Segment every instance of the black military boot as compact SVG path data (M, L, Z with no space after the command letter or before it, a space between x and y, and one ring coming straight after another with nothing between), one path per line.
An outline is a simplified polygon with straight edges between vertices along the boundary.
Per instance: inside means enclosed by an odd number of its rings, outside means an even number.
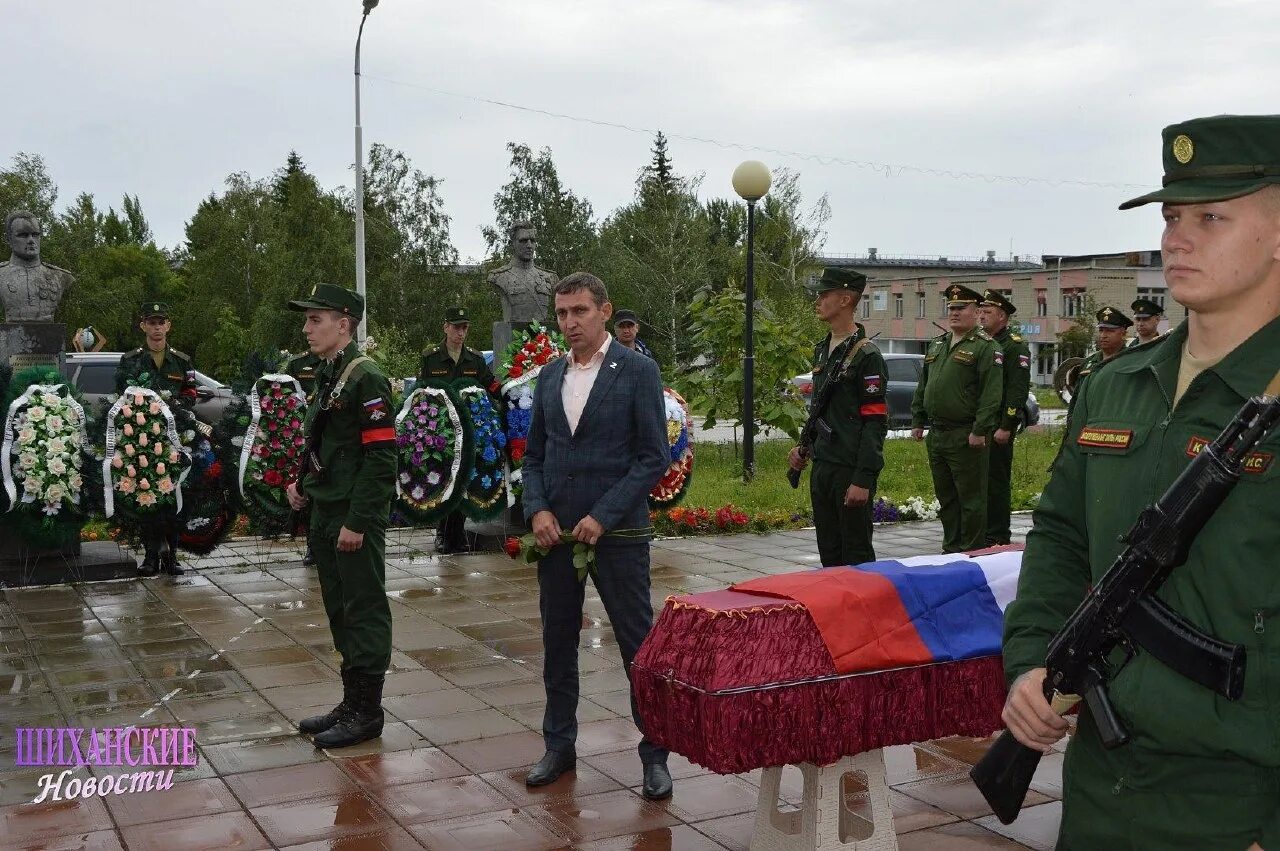
M302 561L303 567L316 567L316 562L309 543L308 542Z
M322 733L335 725L350 710L353 697L351 675L345 668L341 673L343 684L343 698L330 712L322 715L309 717L300 721L297 726L301 732L307 734L315 734Z
M352 708L342 715L332 727L314 737L313 742L317 748L338 748L352 746L380 736L383 728L384 718L381 701L385 675L373 675L357 672L351 672L353 694Z

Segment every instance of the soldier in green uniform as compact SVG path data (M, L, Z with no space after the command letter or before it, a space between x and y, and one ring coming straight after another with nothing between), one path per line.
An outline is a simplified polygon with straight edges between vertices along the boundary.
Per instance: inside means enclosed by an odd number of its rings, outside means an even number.
M1136 335L1127 345L1133 346L1142 345L1160 338L1159 324L1164 312L1162 307L1151 299L1143 298L1137 298L1131 305Z
M417 380L420 387L431 381L451 384L457 382L473 382L495 393L497 386L493 374L482 353L464 345L469 329L469 317L465 307L453 307L446 311L446 317L443 327L444 338L441 345L424 351ZM454 511L443 519L437 529L436 550L438 554L470 551L464 531L465 518L461 511Z
M317 355L308 350L300 354L291 356L287 359L283 368L284 373L297 379L300 387L310 406L313 402L317 371L323 360ZM316 563L308 540L303 558L303 565L307 567L314 567Z
M1249 396L1263 392L1280 366L1280 116L1222 115L1174 124L1163 131L1164 188L1121 205L1161 204L1164 223L1161 248L1170 296L1188 309L1188 318L1159 344L1128 349L1092 375L1079 392L1063 457L1044 491L1024 555L1018 591L1005 616L1004 664L1011 687L1003 718L1014 736L1028 746L1045 752L1067 731L1067 723L1052 712L1042 692L1047 643L1123 548L1122 537L1143 509L1162 494L1206 442L1215 438ZM1108 695L1131 740L1112 750L1103 748L1089 709L1083 706L1065 755L1063 809L1057 849L1280 849L1280 633L1274 621L1280 609L1280 580L1274 566L1280 538L1280 434L1273 432L1246 462L1241 481L1206 525L1158 593L1163 602L1200 629L1248 649L1243 697L1232 702L1179 675L1143 651L1113 674Z
M878 476L883 466L883 445L887 431L886 370L882 353L867 339L864 327L854 321L854 312L868 280L860 272L839 268L825 268L816 288L815 313L832 330L815 348L813 360L814 396L819 396L828 382L838 382L821 414L817 435L811 446L797 446L790 452L789 465L800 471L811 457L814 463L809 485L819 553L823 566L857 564L876 560L872 540L873 503Z
M169 346L167 340L172 327L168 307L164 302L152 301L142 303L139 313L139 327L146 339L146 344L123 355L117 367L115 377L116 391L119 395L139 376L145 373L149 376L148 387L157 392L169 394L168 404L190 406L195 402L194 367L191 357ZM176 517L153 523L144 535L144 557L139 569L140 576L154 576L161 570L170 575L180 575L184 572L177 562L177 550L181 529Z
M1016 311L1015 305L1000 292L987 288L979 308L981 328L1001 347L1003 354L1003 389L997 428L992 436L989 465L986 544L990 546L1010 543L1011 474L1015 440L1020 426L1020 414L1025 404L1030 386L1030 349L1024 339L1009 328L1009 319Z
M1085 380L1103 364L1116 356L1126 347L1126 330L1133 325L1132 320L1117 309L1105 305L1095 313L1097 331L1096 338L1097 349L1088 355L1074 372L1074 377L1071 382L1073 389L1071 408Z
M944 533L943 552L969 551L983 548L986 536L987 489L990 439L998 424L1003 386L1003 351L978 325L978 303L983 299L976 291L955 283L946 289L949 332L933 339L926 352L923 371L912 402L913 439L925 441L924 428L929 427L926 445Z
M396 478L395 432L390 383L370 358L361 355L352 337L365 309L360 295L334 284L318 284L307 298L289 302L290 309L306 312L305 331L311 351L323 358L316 377L315 403L309 406L304 426L308 442L307 471L301 482L289 484L288 497L295 511L311 505L309 544L317 563L322 595L335 647L340 655L344 697L331 713L302 720L300 730L313 734L316 747L344 747L380 736L383 727L382 690L391 652L392 619L385 591L385 535Z

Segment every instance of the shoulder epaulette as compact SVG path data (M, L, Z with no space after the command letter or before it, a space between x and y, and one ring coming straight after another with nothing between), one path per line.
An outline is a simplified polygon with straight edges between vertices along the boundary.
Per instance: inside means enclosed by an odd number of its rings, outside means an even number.
M1015 342L1023 342L1023 337L1017 334L1012 334L1011 339Z
M125 356L129 356L141 354L143 351L143 347L139 347L126 354L128 355Z
M170 348L170 351L175 355L181 358L190 360L190 356L181 351L174 348Z
M986 333L984 329L979 328L975 330L977 331L976 336L980 339L988 340L988 341L992 340L991 336Z
M8 260L2 260L4 261L0 261L0 267L4 267L9 265L10 261Z
M512 267L510 260L502 265L490 271L489 275L497 274L506 271L510 270Z
M61 267L41 261L41 265L67 274L72 275L70 271Z

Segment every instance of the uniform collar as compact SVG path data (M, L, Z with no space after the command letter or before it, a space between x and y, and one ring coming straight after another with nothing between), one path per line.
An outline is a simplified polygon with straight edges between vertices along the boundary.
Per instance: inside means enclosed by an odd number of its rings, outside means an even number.
M1219 363L1204 371L1214 374L1243 399L1261 393L1280 367L1274 355L1280 347L1280 318L1276 318L1259 330L1223 358ZM1153 369L1167 389L1176 386L1177 375L1187 337L1187 322L1183 321L1160 339L1133 349L1123 349L1117 358L1123 358L1113 368L1123 372L1137 372L1149 367Z
M865 337L865 327L861 324L855 322L853 333L842 341L841 346L846 346L852 344ZM832 337L830 330L824 339L822 346L825 350L829 350Z

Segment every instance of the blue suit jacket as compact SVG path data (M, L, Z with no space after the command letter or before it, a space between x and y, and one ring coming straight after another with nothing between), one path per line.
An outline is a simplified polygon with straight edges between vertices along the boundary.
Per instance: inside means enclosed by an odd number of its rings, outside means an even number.
M569 358L563 357L542 368L535 388L531 423L523 466L523 503L526 520L542 509L553 511L562 529L571 531L588 513L608 531L649 527L647 496L671 464L660 373L655 362L612 340L575 432L571 433L562 401L562 385Z

